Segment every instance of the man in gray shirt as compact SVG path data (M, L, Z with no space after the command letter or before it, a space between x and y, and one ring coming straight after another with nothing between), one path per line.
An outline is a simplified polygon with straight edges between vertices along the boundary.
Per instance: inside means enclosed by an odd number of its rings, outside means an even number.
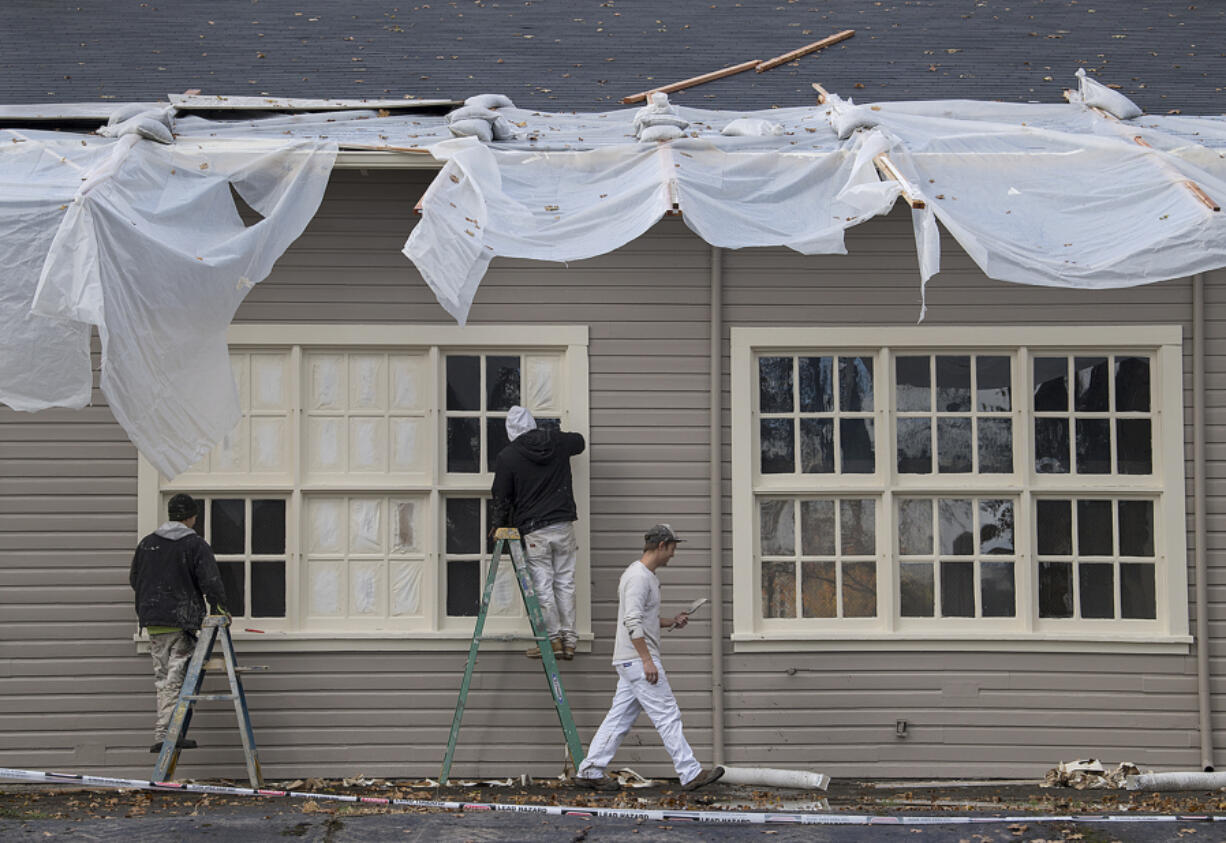
M680 541L668 524L657 524L645 533L643 556L626 568L619 582L618 621L613 660L619 679L611 707L591 743L587 756L580 765L574 783L583 788L605 791L618 790L618 783L603 774L641 710L646 711L671 757L684 790L693 790L716 781L725 771L719 766L703 771L683 734L680 711L663 668L660 655L659 638L661 628L683 628L689 621L685 612L661 621L659 585L656 571L667 565Z

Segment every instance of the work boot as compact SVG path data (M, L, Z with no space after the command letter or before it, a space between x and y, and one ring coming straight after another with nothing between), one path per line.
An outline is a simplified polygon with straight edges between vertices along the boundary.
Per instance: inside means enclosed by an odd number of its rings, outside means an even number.
M720 766L715 766L708 770L703 770L693 779L682 786L682 791L692 791L710 784L718 780L724 775L725 771L724 767Z
M603 792L614 792L620 790L620 785L617 780L606 776L601 776L597 778L592 778L577 776L572 778L572 784L576 787L582 789L588 789Z
M177 744L177 748L182 749L197 748L197 743L194 739L186 738L180 738ZM160 753L163 745L164 741L157 741L150 746L149 753Z
M550 643L555 659L566 658L563 654L564 648L562 641L559 639L551 639ZM541 653L539 647L535 647L526 651L525 655L531 659L541 659Z
M574 660L575 651L574 647L569 645L564 645L561 657L564 660Z

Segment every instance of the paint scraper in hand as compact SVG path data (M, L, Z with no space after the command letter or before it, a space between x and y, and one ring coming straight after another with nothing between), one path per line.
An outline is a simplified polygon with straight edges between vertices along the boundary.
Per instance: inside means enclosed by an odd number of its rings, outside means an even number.
M688 617L709 601L708 597L701 597L692 602L682 613ZM676 628L675 622L668 627L670 630Z

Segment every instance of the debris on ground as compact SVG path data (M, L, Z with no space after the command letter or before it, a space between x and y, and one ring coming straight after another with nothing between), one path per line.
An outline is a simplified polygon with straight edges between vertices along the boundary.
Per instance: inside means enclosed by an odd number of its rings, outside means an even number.
M1138 775L1141 771L1133 762L1120 762L1114 770L1106 770L1101 762L1096 759L1083 759L1070 762L1062 762L1047 772L1041 786L1045 788L1060 787L1069 787L1080 790L1093 789L1124 789L1126 782L1126 777Z

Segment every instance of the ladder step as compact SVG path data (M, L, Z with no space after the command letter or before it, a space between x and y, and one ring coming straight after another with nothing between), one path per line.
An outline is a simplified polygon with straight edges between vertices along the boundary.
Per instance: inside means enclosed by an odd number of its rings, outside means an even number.
M183 695L179 698L194 701L232 701L236 699L236 695L228 693L222 694L205 694Z

